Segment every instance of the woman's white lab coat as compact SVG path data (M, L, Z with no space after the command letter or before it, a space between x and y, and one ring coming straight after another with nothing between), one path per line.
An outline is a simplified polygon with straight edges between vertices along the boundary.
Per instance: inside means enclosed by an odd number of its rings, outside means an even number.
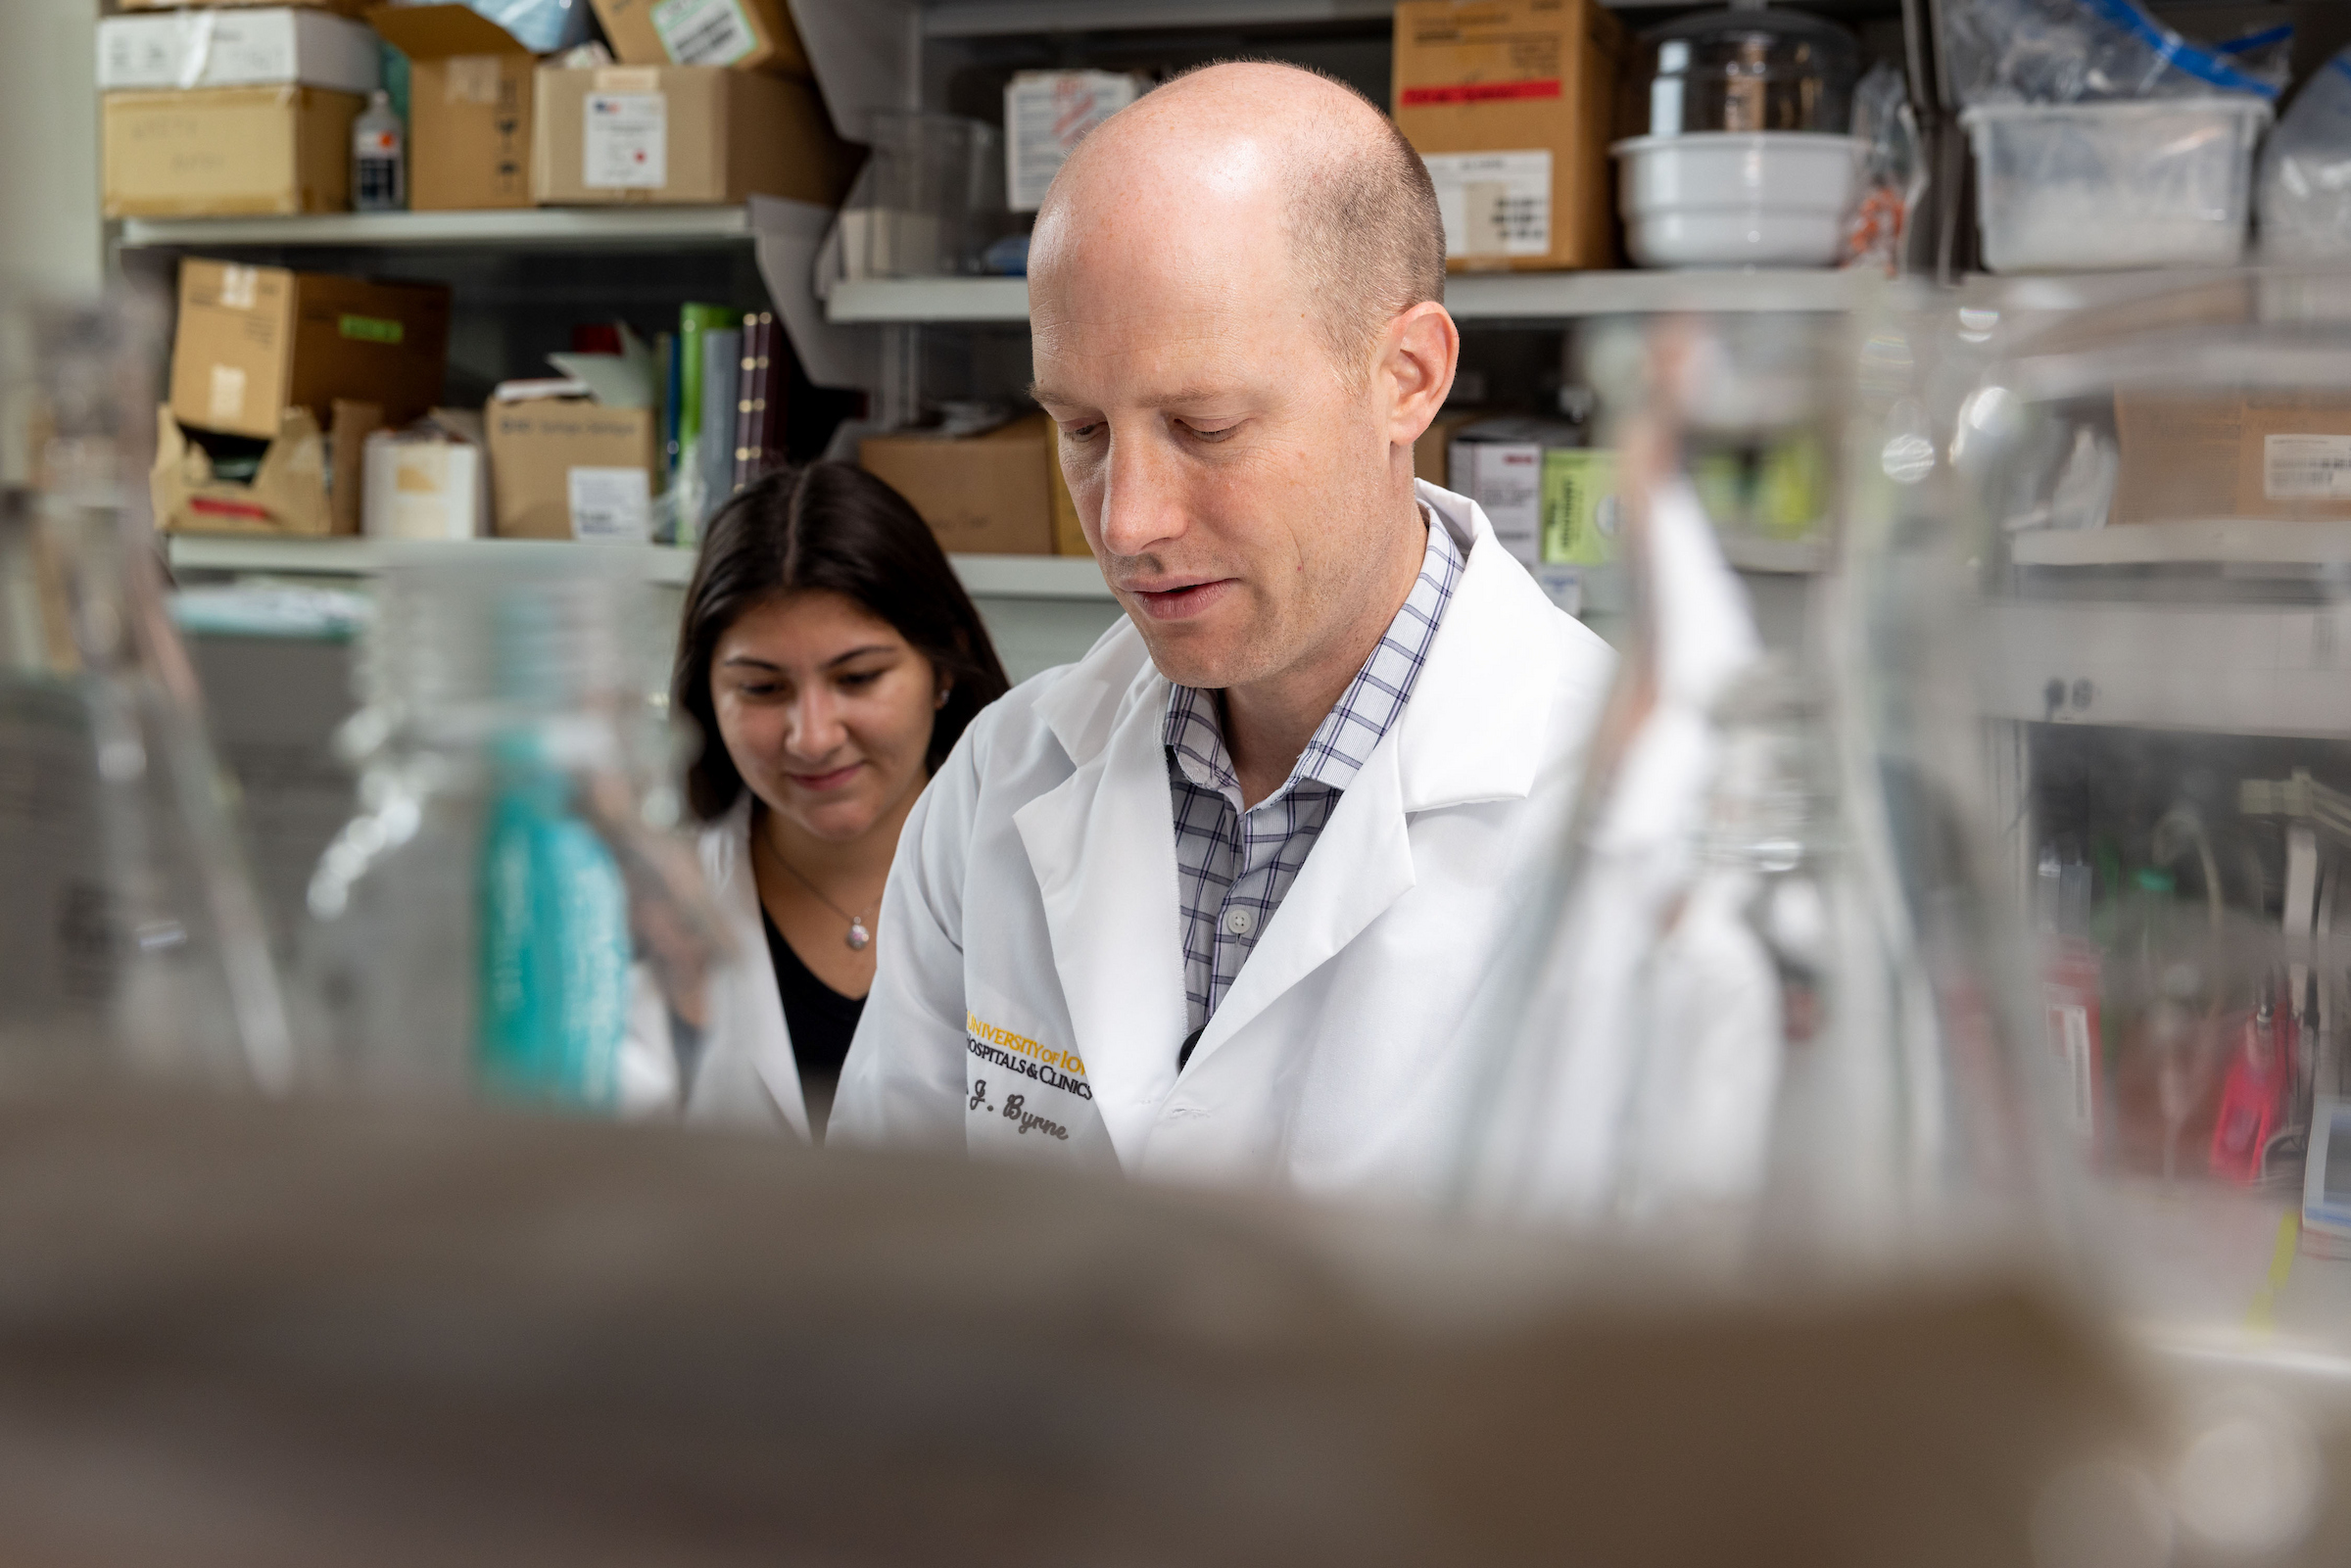
M1405 713L1367 759L1180 1073L1177 1051L1189 1029L1163 720L1169 689L1130 625L1114 627L1080 662L1033 679L980 715L916 806L902 836L880 917L880 969L842 1076L830 1126L845 1141L922 1143L1188 1178L1282 1178L1311 1189L1431 1190L1455 1168L1463 1102L1483 1063L1461 1026L1513 927L1533 914L1559 862L1586 746L1614 660L1601 640L1553 606L1469 499L1421 484L1418 497L1466 549L1466 564Z
M714 973L708 986L703 1039L684 1112L689 1120L788 1127L806 1140L809 1126L794 1054L782 1007L750 859L751 797L747 789L729 814L701 832L696 846L708 886L723 919L734 951L732 960Z

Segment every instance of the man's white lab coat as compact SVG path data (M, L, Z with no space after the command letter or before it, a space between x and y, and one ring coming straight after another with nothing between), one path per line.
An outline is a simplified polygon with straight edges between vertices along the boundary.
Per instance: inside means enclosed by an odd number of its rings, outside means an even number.
M1176 1055L1188 1031L1171 800L1161 731L1170 689L1129 623L1111 630L1081 661L1028 681L978 718L918 803L903 833L881 914L879 973L841 1080L831 1127L841 1141L913 1143L1189 1179L1289 1181L1309 1190L1430 1194L1452 1179L1467 1088L1491 1061L1460 1026L1508 935L1551 895L1586 745L1614 663L1604 642L1550 602L1470 500L1421 483L1418 498L1465 549L1466 564L1405 712L1367 759L1179 1074Z

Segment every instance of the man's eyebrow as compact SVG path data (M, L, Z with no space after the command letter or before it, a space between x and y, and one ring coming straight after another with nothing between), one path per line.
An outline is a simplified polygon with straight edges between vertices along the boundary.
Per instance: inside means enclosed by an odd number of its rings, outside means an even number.
M1234 389L1195 386L1143 398L1140 403L1146 407L1163 408L1227 401L1234 396ZM1056 404L1066 407L1085 407L1085 400L1039 383L1032 383L1028 390L1032 400L1039 404Z

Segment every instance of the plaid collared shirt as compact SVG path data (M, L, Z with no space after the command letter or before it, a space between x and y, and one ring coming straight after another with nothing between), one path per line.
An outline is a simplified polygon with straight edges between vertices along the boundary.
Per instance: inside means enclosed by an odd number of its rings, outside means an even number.
M1183 1055L1218 1007L1294 880L1341 795L1405 707L1464 564L1460 549L1443 524L1423 511L1428 537L1421 573L1374 650L1313 736L1281 788L1244 812L1237 776L1223 737L1216 691L1176 686L1171 692L1163 731L1171 783L1190 1031Z

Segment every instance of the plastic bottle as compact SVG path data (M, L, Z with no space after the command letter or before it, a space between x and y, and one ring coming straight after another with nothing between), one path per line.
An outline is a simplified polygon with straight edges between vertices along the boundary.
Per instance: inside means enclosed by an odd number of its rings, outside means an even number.
M353 124L352 207L359 212L400 211L407 208L405 127L400 116L392 109L388 92L378 88L371 93L367 107Z

